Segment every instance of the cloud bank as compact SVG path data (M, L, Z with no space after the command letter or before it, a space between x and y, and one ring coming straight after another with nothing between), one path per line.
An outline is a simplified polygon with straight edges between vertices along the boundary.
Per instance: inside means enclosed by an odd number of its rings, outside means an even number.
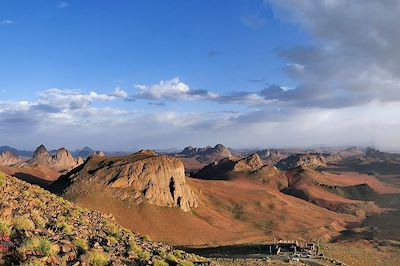
M223 143L233 147L280 147L318 145L373 145L391 150L400 149L398 138L400 134L400 53L400 35L397 28L400 23L400 2L395 0L380 1L368 0L266 0L264 4L273 9L275 19L296 26L311 38L309 46L295 46L277 47L275 54L285 62L282 68L283 73L297 85L289 88L286 84L279 84L274 81L255 80L250 83L271 84L257 91L245 87L240 91L221 92L218 88L193 88L188 81L175 77L164 77L152 84L137 83L128 88L117 88L109 93L87 92L64 89L52 89L41 92L33 101L0 101L0 137L4 143L22 147L31 147L33 139L54 147L65 145L73 148L88 145L104 149L164 148ZM240 19L249 27L266 26L262 17L251 17L243 15ZM185 106L195 107L196 111L186 111ZM209 53L210 58L217 54Z

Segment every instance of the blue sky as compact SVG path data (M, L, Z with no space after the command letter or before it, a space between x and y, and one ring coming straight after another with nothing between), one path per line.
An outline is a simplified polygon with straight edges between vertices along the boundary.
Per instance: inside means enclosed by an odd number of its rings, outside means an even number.
M2 1L0 18L12 20L14 23L1 27L1 61L8 64L2 64L0 70L8 78L0 80L0 86L14 92L6 95L12 99L41 90L54 87L77 88L84 90L106 91L118 85L131 86L135 83L155 83L162 79L167 79L177 76L190 83L193 88L223 91L257 89L266 85L248 81L250 80L264 80L271 83L280 82L288 83L287 78L282 75L281 69L285 62L276 56L275 49L282 46L306 43L307 39L297 27L275 20L270 8L261 1L211 1L206 4L196 1L123 1L114 5L107 1L71 1L63 8L58 8L60 1L40 1L33 3L25 1ZM246 18L254 23L246 22Z
M400 143L395 141L400 129L396 115L400 112L397 104L400 99L399 84L400 76L397 46L400 42L395 33L399 7L396 1L378 2L374 1L282 0L197 1L193 0L167 1L63 1L51 0L36 1L2 0L0 6L0 136L3 143L23 148L32 148L43 142L51 147L66 146L70 149L88 145L101 149L126 150L141 148L163 148L224 143L232 147L274 147L326 145L374 145L388 149L400 149ZM359 133L360 128L369 129Z

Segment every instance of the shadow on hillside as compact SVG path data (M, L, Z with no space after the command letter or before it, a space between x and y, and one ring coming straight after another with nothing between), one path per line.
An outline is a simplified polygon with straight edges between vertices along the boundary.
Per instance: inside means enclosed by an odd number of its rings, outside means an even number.
M22 180L27 182L31 184L37 185L43 188L47 188L52 182L41 178L36 176L21 172L16 172L18 173L11 174L15 177Z
M384 194L386 195L381 195L374 200L376 204L383 208L387 208L387 210L382 213L369 215L364 220L359 223L351 223L346 230L342 231L340 235L332 240L331 242L345 241L366 239L367 240L396 240L400 241L400 231L398 229L400 218L400 194Z

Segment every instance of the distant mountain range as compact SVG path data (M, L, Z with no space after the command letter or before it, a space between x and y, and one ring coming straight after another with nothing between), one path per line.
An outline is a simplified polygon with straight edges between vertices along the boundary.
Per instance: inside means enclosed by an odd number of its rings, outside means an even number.
M8 146L1 146L0 149L0 153L7 152L11 152L16 155L23 157L32 157L33 153L33 151L18 150L18 149Z

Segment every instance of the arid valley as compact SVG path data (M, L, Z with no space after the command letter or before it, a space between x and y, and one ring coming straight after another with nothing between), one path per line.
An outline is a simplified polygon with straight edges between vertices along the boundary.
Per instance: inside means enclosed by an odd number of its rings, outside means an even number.
M263 266L267 265L342 266L400 266L400 0L85 0L0 0L0 266Z
M99 211L124 227L139 235L209 257L212 261L220 248L278 243L286 241L296 241L302 243L315 243L323 256L347 265L395 265L399 263L399 246L400 236L398 229L400 190L399 186L400 154L381 152L371 148L361 149L357 147L308 150L275 149L257 150L233 150L219 144L214 147L198 148L187 147L183 151L171 154L156 153L150 150L143 150L130 154L111 155L88 148L72 153L63 148L49 152L42 144L32 153L32 158L20 157L25 153L9 147L2 147L0 170L6 174L39 186L50 192L84 208ZM0 210L3 219L17 217L22 214L12 201L3 201ZM314 263L322 265L332 265L318 257ZM232 258L241 259L243 255L228 252ZM1 190L2 194L13 187L8 183ZM73 234L80 235L80 226L71 221L77 232ZM286 256L273 259L280 263L285 263ZM39 230L52 231L48 224ZM60 250L57 255L63 258L64 251ZM73 244L72 235L67 242ZM39 219L30 214L31 219ZM80 258L77 252L74 259ZM29 230L23 230L27 235ZM44 217L44 221L51 221Z

